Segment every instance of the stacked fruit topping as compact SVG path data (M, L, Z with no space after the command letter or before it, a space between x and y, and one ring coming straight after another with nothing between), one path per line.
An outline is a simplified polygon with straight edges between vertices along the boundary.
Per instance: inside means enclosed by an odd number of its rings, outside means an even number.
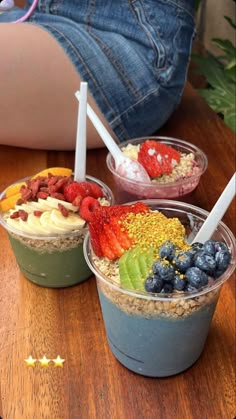
M122 224L128 214L142 214L150 210L148 208L144 203L135 203L137 204L123 206L117 205L110 207L101 207L97 208L93 211L89 225L89 229L91 238L91 242L93 249L97 256L101 257L105 257L111 260L114 260L120 257L124 252L132 246L133 242L132 234L131 236Z
M157 257L151 264L151 270L144 283L144 287L147 292L158 293L171 293L177 291L181 291L192 292L200 289L208 284L210 277L213 281L218 278L225 272L229 265L231 259L231 255L226 245L222 242L207 240L204 244L196 243L190 246L188 250L182 251L170 241L168 239L159 249Z
M87 221L90 221L92 212L102 203L103 193L101 187L93 182L75 182L71 174L71 170L66 168L51 168L39 173L28 180L11 186L7 189L5 198L0 201L0 205L2 212L4 212L7 223L13 227L29 233L36 233L46 235L52 233L61 233L73 230L81 229Z
M136 245L143 249L149 248L151 246L156 249L171 235L177 246L187 247L183 239L184 233L184 228L177 218L168 219L161 213L157 211L153 212L143 202L129 205L117 205L109 207L97 208L93 211L89 225L92 245L93 249L97 256L102 257L106 257L112 261L121 257L125 251Z
M151 178L155 178L162 175L166 174L170 174L175 166L180 162L180 154L178 151L167 145L153 140L145 140L140 146L138 154L138 160L144 167Z

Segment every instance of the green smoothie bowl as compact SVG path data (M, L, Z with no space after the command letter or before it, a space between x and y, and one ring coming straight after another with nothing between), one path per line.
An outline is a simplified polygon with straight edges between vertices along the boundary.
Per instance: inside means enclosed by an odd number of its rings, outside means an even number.
M91 277L91 272L85 260L83 253L83 243L86 232L90 214L96 206L113 204L114 200L112 192L104 183L93 177L86 175L85 182L75 182L72 174L68 176L53 175L53 171L46 176L36 176L20 180L3 191L0 196L0 223L6 230L20 270L27 279L40 286L52 288L59 288L72 286L80 283Z

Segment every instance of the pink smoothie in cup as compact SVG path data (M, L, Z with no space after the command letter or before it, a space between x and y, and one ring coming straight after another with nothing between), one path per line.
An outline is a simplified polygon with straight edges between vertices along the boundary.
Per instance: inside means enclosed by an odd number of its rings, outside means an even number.
M199 148L192 144L182 140L166 137L144 137L131 140L121 144L120 148L126 156L139 161L141 145L148 140L151 144L158 143L166 145L178 153L179 161L172 157L169 167L164 167L165 161L165 154L158 153L155 148L150 146L147 152L147 160L145 168L150 176L150 182L138 182L133 179L128 179L116 171L114 159L109 152L107 158L107 165L113 176L115 184L115 188L116 202L121 203L129 202L139 199L154 199L159 198L174 199L178 199L192 192L198 185L201 176L207 168L208 161L206 155ZM160 174L154 177L151 177L153 160L155 164L159 165L161 168Z

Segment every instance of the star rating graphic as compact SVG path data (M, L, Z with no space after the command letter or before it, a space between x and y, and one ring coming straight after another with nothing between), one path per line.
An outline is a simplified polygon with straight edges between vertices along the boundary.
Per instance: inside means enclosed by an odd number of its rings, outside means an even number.
M37 360L38 359L33 359L31 355L27 358L29 359L25 359L25 361L27 365L27 366L31 367L35 367L35 363Z
M39 361L42 367L48 367L49 365L50 359L47 359L45 355L44 355L42 359L39 359Z
M57 358L52 360L54 362L54 366L56 367L60 367L63 368L63 364L65 361L65 359L61 359L59 355L58 354Z
M33 358L31 354L27 359L24 359L25 362L28 367L33 367L33 369L36 365L36 364L43 368L47 368L51 366L63 368L65 360L60 357L60 355L57 355L57 357L53 359L49 359L44 355L42 358L38 359Z

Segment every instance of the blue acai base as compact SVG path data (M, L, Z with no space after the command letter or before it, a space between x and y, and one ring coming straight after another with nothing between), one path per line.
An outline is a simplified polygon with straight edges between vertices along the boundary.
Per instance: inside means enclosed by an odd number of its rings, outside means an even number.
M146 317L141 314L129 314L122 310L99 289L99 296L109 345L115 357L127 368L139 374L152 377L164 377L177 374L185 370L195 363L200 356L203 350L217 302L217 297L190 314L178 317L169 318L162 315L157 315L154 317Z

